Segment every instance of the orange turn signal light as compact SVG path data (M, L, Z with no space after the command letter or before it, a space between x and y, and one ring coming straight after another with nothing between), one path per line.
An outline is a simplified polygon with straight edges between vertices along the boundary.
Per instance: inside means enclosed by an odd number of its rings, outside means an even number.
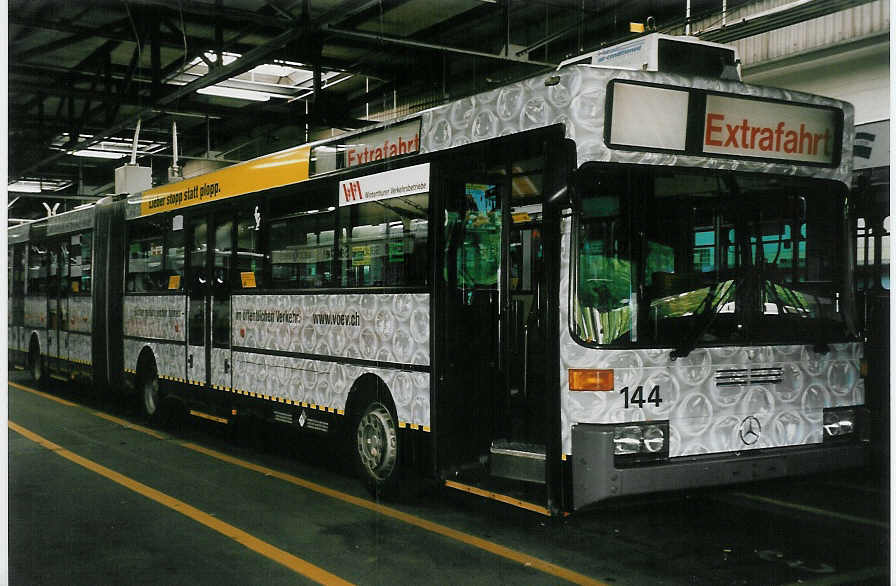
M860 362L860 376L864 378L868 377L869 371L869 364L867 360L863 358Z
M572 391L610 391L614 390L614 371L610 369L601 370L597 369L568 369L568 375L569 389Z

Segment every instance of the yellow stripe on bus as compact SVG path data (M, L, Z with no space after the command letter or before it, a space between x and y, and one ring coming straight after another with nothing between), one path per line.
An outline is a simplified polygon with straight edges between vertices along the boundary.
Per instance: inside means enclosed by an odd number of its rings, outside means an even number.
M245 547L318 583L347 585L351 583L329 572L210 515L180 500L161 492L124 475L78 455L49 440L10 421L8 425L14 431L60 456L82 467L92 471L130 490L173 510L239 543Z
M147 190L140 195L141 216L181 209L195 205L283 186L307 180L309 175L310 146L300 146L220 169L197 177Z

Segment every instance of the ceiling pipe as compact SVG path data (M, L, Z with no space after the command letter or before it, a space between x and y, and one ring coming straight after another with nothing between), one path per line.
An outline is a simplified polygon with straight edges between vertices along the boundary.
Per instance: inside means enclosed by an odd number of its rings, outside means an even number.
M102 198L102 196L79 194L75 195L69 194L37 193L18 192L12 191L8 194L16 198L9 205L19 198L26 199L52 199L67 200L90 201L97 201Z
M490 53L452 47L392 37L376 34L344 29L326 25L321 28L322 32L348 38L353 38L414 48L425 49L444 52L523 64L528 64L548 68L554 68L558 64L539 61L530 60L519 57L498 55Z

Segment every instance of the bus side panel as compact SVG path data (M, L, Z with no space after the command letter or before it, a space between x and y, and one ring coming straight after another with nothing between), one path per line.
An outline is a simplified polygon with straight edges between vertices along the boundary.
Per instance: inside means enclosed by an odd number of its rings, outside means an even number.
M92 301L91 297L71 296L69 302L68 360L78 365L90 366L92 361L92 334L93 312Z
M124 202L105 202L97 205L96 215L94 255L93 312L93 336L92 359L95 380L99 385L109 388L121 388L123 366L122 309L124 258Z
M390 388L400 422L430 428L429 295L424 293L379 294L239 295L233 297L233 390L239 393L261 393L267 397L314 404L341 410L345 408L349 392L355 380L367 372L377 375Z
M46 356L48 352L47 345L48 344L46 332L47 322L47 297L44 295L28 295L25 299L25 325L23 335L23 344L26 352L30 351L30 345L32 338L36 338L40 347L40 351L42 355Z
M233 392L239 395L255 396L276 402L302 406L325 412L344 414L349 392L355 382L364 375L371 374L382 380L394 399L400 427L410 427L428 431L430 424L428 395L429 397L430 373L412 372L387 368L378 368L321 360L314 360L285 356L274 356L249 352L233 352Z
M124 356L123 368L127 372L135 373L140 353L144 347L151 347L155 359L158 375L166 379L182 380L185 375L185 354L186 332L184 301L183 295L130 295L123 298Z

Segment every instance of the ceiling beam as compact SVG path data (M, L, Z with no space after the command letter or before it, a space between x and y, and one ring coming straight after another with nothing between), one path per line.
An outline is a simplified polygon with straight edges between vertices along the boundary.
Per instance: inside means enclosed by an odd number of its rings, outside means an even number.
M247 71L271 58L286 47L311 35L322 26L326 26L333 20L339 20L352 11L374 4L377 0L346 0L319 18L302 26L295 26L295 23L285 23L289 28L273 38L267 43L250 50L230 64L219 67L202 77L176 89L156 99L135 113L125 117L88 139L68 146L68 150L84 150L146 117L155 117L154 111L164 109L196 91ZM66 156L66 152L59 152L45 157L23 168L10 172L11 179L22 176L53 163ZM175 3L170 0L141 0L141 4L173 7ZM189 4L194 8L207 5ZM214 10L214 6L208 5L209 9Z
M105 39L133 43L137 42L131 30L126 28L89 27L51 20L44 20L25 18L11 14L9 18L11 24L29 28L51 30L79 35L86 39ZM176 49L183 50L184 42L184 34L179 30L175 33L167 33L158 35L160 46L167 49ZM214 49L214 39L186 34L188 47L199 48L204 51ZM249 50L257 45L229 43L231 51L242 53Z

